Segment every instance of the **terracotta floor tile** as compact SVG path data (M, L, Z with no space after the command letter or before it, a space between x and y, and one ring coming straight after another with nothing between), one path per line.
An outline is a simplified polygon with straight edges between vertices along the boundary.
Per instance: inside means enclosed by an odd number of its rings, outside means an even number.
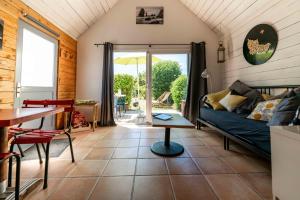
M198 165L201 169L204 174L212 174L229 173L234 173L233 169L221 160L219 158L215 157L210 157L208 158L195 158L195 160Z
M141 138L164 138L164 130L162 130L159 132L160 131L154 132L141 132Z
M217 155L222 157L229 156L236 156L243 155L243 154L239 152L232 149L228 150L225 150L223 146L213 146L209 147L211 148L215 151Z
M150 146L156 142L160 140L158 139L145 138L141 138L140 141L139 146Z
M93 191L89 200L130 200L131 196L132 187L133 181L133 176L124 176L122 177L104 177L100 178L100 179Z
M96 141L80 141L77 145L76 143L76 147L85 148L89 148L96 144L98 142Z
M86 157L88 153L92 150L92 148L86 147L81 147L75 146L73 147L75 160L78 161L84 159L84 157ZM71 159L71 157L70 148L68 148L70 147L66 148L64 152L59 156L59 158L64 159Z
M60 199L69 200L80 200L87 199L92 189L96 183L97 179L98 178L65 178L62 182L62 183L57 186L58 190L53 193L54 194L50 195L49 200L62 200Z
M57 186L60 184L63 179L61 178L53 178L55 179L50 178L49 180L48 178L48 185L47 189L43 189L43 181L40 181L39 185L30 193L26 196L24 200L38 200L47 199L53 192L57 190Z
M250 157L242 156L232 156L228 157L223 157L219 158L221 159L230 166L237 172L239 173L256 172L269 172L270 170L269 166L267 165L267 161L265 161L258 159L254 159Z
M218 155L211 149L211 148L203 146L186 146L186 148L192 157L210 157Z
M71 134L75 139L73 143L76 163L71 163L69 147L57 158L51 158L49 164L49 186L47 190L42 190L42 181L25 200L56 199L60 200L71 199L102 199L121 200L131 199L146 200L151 199L155 200L182 199L202 199L207 200L217 198L222 200L259 199L271 199L271 186L270 167L267 161L259 159L245 149L234 142L230 142L230 151L224 151L223 146L223 139L217 132L206 129L200 131L195 129L171 129L171 141L184 145L184 154L173 158L161 157L151 152L150 146L157 141L164 141L164 129L147 126L139 126L127 124L111 127L97 128L95 132L88 131ZM22 161L21 177L43 177L44 171L44 165L40 165L37 159L32 161Z
M215 136L207 136L209 137L204 137L200 138L200 141L206 145L209 146L223 146L224 144L224 142L223 137Z
M226 200L261 200L261 199L256 192L249 187L237 174L218 174L214 175L205 175L207 178L211 186L218 197L219 199Z
M134 188L133 199L136 200L169 200L173 199L173 196L170 181L168 176L137 176L135 179Z
M133 147L129 148L116 148L116 149L113 155L113 158L137 158L138 151L138 147Z
M170 174L201 174L200 170L199 170L194 162L191 158L167 158L166 161L169 171Z
M209 185L205 179L202 175L173 175L172 174L171 179L173 185L176 198L176 200L215 200L217 199L215 195Z
M100 140L95 143L92 147L117 147L120 141L120 140L104 139L102 140Z
M117 140L122 138L124 134L125 133L118 132L120 133L112 133L108 134L102 138L105 140Z
M118 145L118 147L138 147L139 145L139 139L122 139Z
M75 167L75 163L72 163L71 160L54 159L50 159L49 164L49 171L48 176L51 178L55 178L64 177ZM44 172L43 170L42 175L43 177Z
M168 174L167 168L166 167L165 160L163 159L139 159L137 160L136 175L161 175Z
M44 165L39 163L39 161L37 160L31 160L27 161L22 161L21 164L21 178L31 178L42 177L42 173L44 172ZM15 175L15 173L13 173L13 178ZM15 169L14 170L13 172L15 172ZM14 167L15 168L15 164Z
M119 176L130 175L134 175L136 162L136 159L113 159L111 160L110 160L107 166L104 171L103 175L106 176Z
M115 150L115 148L92 148L92 149L87 155L84 159L87 160L109 160L112 156Z
M183 138L181 139L184 145L205 145L199 140L201 139L195 138Z
M100 176L106 166L108 162L108 160L83 160L85 161L76 162L75 165L74 169L69 172L67 176L68 177L83 177L87 176L88 177L92 176L97 177L95 176Z
M139 150L138 154L138 158L161 158L161 157L151 152L151 151L150 147L140 147Z
M268 173L248 173L244 174L241 174L242 179L244 180L251 185L256 192L262 197L266 199L272 199L272 179L270 174Z
M141 134L140 132L128 132L130 133L126 133L122 135L122 139L139 139Z

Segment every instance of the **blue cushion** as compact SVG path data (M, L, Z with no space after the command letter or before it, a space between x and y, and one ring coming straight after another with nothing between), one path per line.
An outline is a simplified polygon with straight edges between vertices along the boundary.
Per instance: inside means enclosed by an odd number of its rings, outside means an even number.
M270 146L270 128L268 127L266 122L253 120L244 118L237 114L232 112L224 111L218 111L208 108L200 108L200 118L206 121L236 137L251 144L264 151L270 154L271 151Z

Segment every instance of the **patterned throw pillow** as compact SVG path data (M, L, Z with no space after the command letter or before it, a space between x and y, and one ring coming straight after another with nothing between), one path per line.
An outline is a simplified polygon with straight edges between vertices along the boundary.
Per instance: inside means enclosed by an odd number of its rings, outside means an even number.
M273 114L276 107L281 101L281 99L274 99L276 100L271 100L265 101L258 103L256 107L252 112L247 118L256 120L265 121L269 121L272 117Z

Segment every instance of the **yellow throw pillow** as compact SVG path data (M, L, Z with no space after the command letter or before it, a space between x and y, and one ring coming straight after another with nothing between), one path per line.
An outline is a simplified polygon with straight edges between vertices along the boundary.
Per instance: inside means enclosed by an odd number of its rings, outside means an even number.
M219 103L229 111L231 112L243 102L247 99L247 97L236 95L231 95L231 92L227 94L224 98L219 101Z
M207 102L212 106L214 110L222 110L226 109L218 102L222 99L231 91L228 89L226 89L215 93L211 93L206 95L207 99Z
M262 94L263 99L266 101L273 97L272 95L266 94Z
M281 101L281 99L274 99L276 100L271 100L265 101L258 103L256 107L252 112L247 118L256 120L265 121L269 121L272 117L273 114L276 107Z

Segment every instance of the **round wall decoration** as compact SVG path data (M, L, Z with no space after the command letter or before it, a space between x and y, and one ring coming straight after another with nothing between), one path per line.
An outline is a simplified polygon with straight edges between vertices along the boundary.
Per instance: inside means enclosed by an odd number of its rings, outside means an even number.
M277 33L273 27L267 24L259 24L250 30L246 37L244 41L243 48L243 52L244 56L248 63L255 65L257 65L262 64L266 62L272 57L275 52L277 45L278 41L278 37Z

